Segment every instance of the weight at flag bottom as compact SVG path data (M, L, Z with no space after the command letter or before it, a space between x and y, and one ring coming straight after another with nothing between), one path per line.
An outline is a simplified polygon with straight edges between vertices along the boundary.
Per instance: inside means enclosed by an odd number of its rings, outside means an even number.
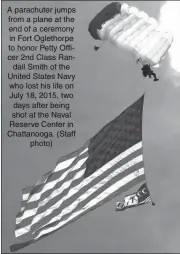
M144 169L142 138L142 119L144 95L138 99L138 100L125 110L117 117L105 126L92 138L88 141L79 149L72 153L62 157L58 160L56 168L44 175L41 180L34 185L23 189L22 198L21 209L16 218L15 236L22 242L12 245L10 248L12 252L31 244L74 221L94 209L104 204L116 196L121 194L138 184L146 180Z

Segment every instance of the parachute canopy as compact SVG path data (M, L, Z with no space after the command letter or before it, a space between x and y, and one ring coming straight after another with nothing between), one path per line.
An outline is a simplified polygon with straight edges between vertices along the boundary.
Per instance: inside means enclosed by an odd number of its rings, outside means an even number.
M132 52L138 60L141 57L143 64L149 64L152 66L157 67L162 60L165 56L172 43L173 38L168 32L163 30L158 23L154 18L148 16L146 12L140 11L135 7L130 6L125 3L121 4L118 2L113 2L101 10L94 18L90 23L88 30L93 38L97 40L108 41L120 48L122 48Z

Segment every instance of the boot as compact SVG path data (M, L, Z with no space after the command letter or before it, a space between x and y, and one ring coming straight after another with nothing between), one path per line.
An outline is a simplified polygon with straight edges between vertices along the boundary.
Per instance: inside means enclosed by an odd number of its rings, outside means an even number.
M94 50L96 51L99 50L100 47L94 46Z
M159 80L160 79L155 78L154 81L155 82Z

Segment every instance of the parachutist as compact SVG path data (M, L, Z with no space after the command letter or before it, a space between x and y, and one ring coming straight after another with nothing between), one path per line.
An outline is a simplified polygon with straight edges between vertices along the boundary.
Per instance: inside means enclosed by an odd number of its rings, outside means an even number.
M142 68L141 68L143 76L145 77L149 76L150 79L152 75L154 78L154 82L159 80L156 76L156 75L153 71L152 69L151 71L150 65L146 64L145 66L144 64Z
M171 46L173 40L173 36L169 32L165 32L154 18L152 18L145 12L146 19L143 15L139 15L143 12L137 8L129 5L125 3L113 2L102 8L89 23L88 30L93 39L99 41L103 42L107 41L116 46L117 48L126 50L132 52L135 57L139 56L138 57L137 63L142 63L143 65L146 63L151 63L151 66L158 67L164 57ZM145 78L148 74L149 78L154 75L154 81L158 81L158 79L153 71L144 74ZM157 34L157 42L152 40L154 34ZM94 49L95 51L99 50L101 46L95 46ZM156 24L155 27L150 25L151 23ZM162 34L162 36L158 36L158 34Z

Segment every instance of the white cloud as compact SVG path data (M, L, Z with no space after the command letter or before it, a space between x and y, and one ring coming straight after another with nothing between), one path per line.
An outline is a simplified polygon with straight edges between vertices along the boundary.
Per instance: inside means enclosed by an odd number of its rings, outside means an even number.
M169 50L170 65L171 67L170 75L174 82L176 86L180 85L180 28L179 30L180 22L180 2L178 1L165 1L160 10L159 18L159 22L164 29L168 31L173 35L174 39L171 47Z

